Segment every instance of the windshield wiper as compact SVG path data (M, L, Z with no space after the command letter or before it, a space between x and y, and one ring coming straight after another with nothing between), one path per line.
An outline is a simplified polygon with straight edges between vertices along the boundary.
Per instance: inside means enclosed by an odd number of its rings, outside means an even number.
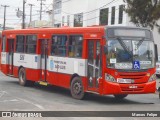
M143 42L145 38L143 38L138 42L137 47L137 49L140 47Z
M118 41L125 51L127 51L132 57L132 52L131 52L123 41L124 40L120 40L122 39L118 37L117 38Z

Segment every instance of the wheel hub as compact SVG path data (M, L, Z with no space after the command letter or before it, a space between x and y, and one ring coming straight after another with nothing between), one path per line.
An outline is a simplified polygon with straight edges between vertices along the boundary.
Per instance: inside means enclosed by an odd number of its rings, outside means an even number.
M82 89L80 82L79 84L78 82L74 84L74 93L77 95L81 93L81 87Z

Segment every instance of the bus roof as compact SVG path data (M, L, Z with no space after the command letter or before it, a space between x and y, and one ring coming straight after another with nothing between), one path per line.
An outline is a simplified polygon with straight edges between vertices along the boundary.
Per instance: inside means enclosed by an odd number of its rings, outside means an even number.
M7 32L12 32L12 34L21 33L25 33L23 32L28 33L32 33L36 32L36 33L45 31L49 33L54 32L72 32L72 33L76 32L74 33L81 32L79 33L84 32L90 32L88 31L95 32L101 32L99 31L104 30L104 27L100 26L102 27L69 27L55 28L38 28L26 29L12 30L5 30L2 32L7 33L5 32L9 33Z
M108 26L105 28L122 28L131 29L135 29L148 30L152 30L149 28L140 27L128 26Z
M28 34L32 34L44 32L44 31L48 33L53 33L51 32L60 33L58 32L62 33L64 32L65 33L81 33L94 32L96 33L104 31L104 29L113 28L126 28L137 29L150 30L150 29L138 27L121 26L93 26L91 27L69 27L53 28L34 28L26 29L10 30L5 30L2 32L7 33L12 32L12 34L26 34L24 33Z

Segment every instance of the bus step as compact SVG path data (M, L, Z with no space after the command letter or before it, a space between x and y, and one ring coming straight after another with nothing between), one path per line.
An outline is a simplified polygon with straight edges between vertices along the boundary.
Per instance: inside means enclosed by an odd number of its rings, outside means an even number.
M7 76L13 77L15 76L11 74L7 74Z
M44 81L40 81L38 82L40 85L47 86L48 84L48 83Z

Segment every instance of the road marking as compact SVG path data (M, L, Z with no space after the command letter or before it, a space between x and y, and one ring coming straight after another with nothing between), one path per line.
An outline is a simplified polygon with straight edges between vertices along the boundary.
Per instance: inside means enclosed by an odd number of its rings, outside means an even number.
M25 99L19 98L18 99L20 100L33 105L37 107L42 110L44 110L44 107L38 104L36 104L32 102Z
M42 110L44 110L44 107L40 105L29 101L24 99L13 96L17 99L10 100L6 100L0 101L1 102L15 102L20 100L33 105L37 107ZM0 91L0 99L3 95L4 97L4 94L9 94L5 91Z
M20 100L14 99L12 100L6 100L0 101L1 102L16 102Z

